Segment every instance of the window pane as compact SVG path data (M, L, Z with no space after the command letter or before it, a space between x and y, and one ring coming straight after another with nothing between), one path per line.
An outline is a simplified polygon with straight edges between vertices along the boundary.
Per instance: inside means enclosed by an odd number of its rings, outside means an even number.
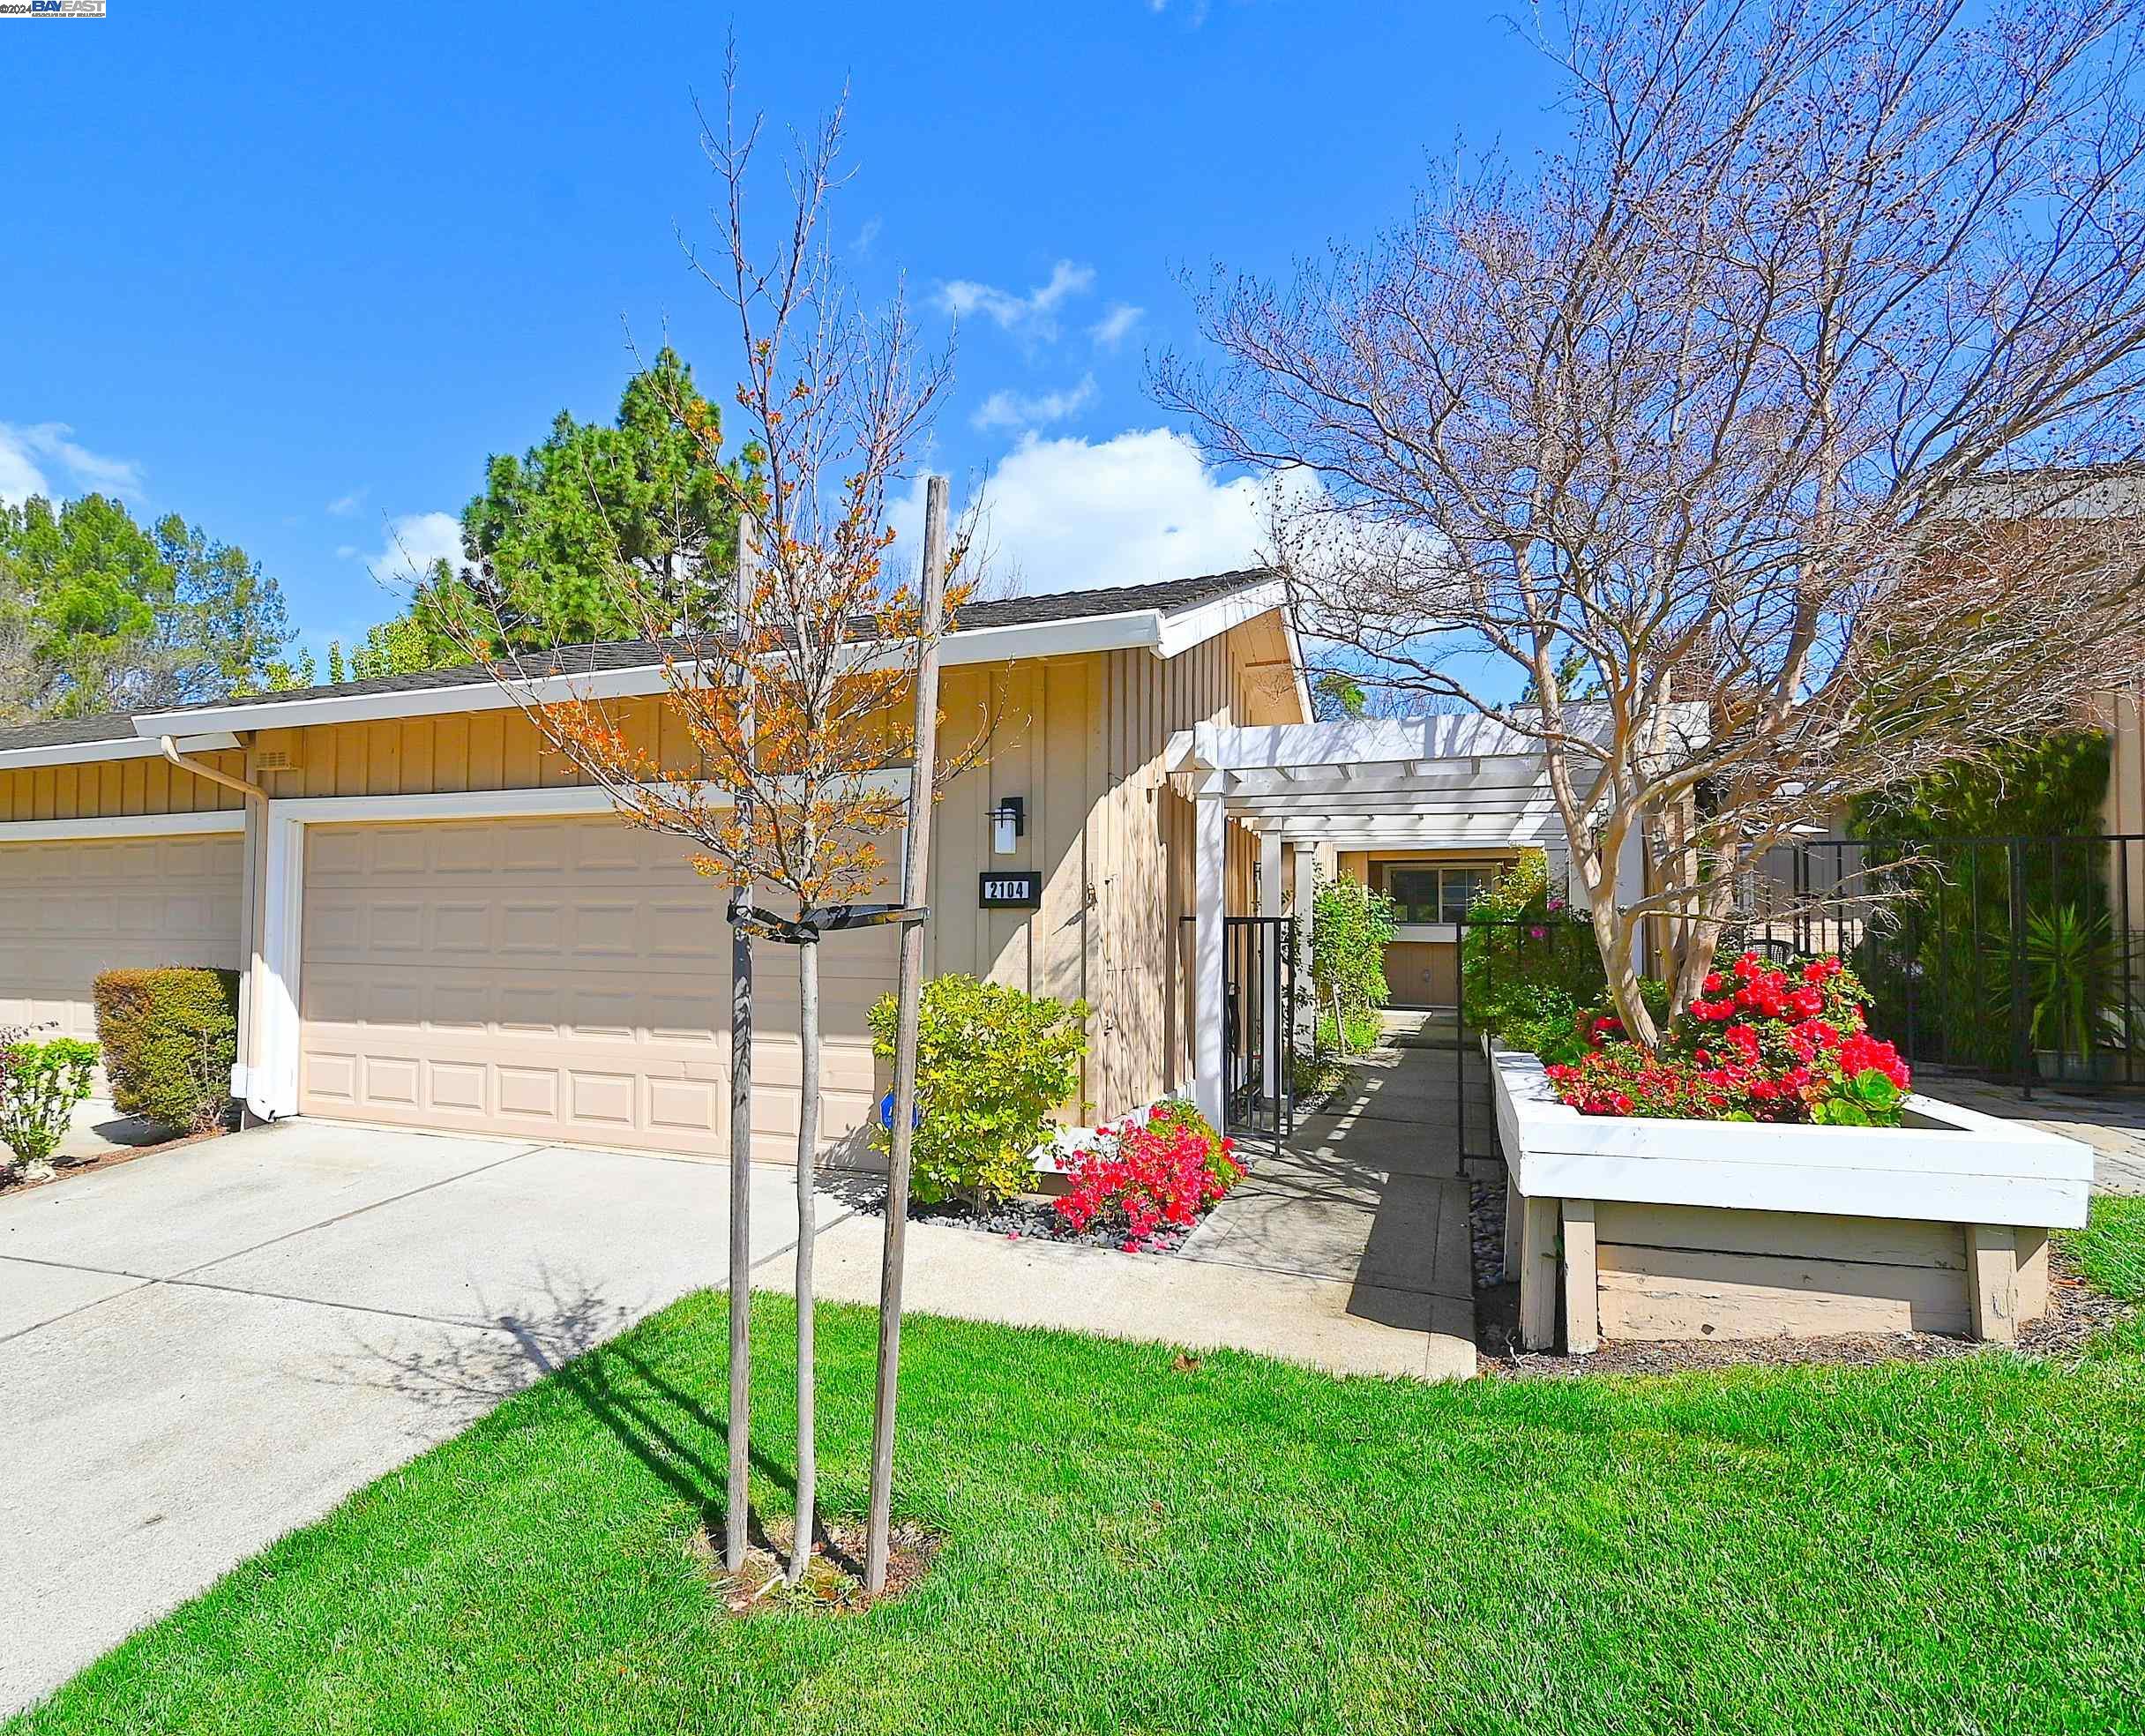
M1395 920L1405 923L1424 923L1439 921L1439 871L1435 868L1393 868L1386 871L1386 889L1395 907Z
M1491 877L1489 870L1479 868L1461 868L1445 870L1442 887L1443 921L1457 924L1465 921L1469 905L1488 885Z

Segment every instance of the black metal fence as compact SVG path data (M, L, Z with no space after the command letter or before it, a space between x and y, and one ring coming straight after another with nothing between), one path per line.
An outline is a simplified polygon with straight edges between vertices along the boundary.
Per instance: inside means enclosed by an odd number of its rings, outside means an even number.
M1562 916L1491 917L1471 914L1461 930L1461 991L1451 1027L1454 1064L1456 1141L1465 1158L1491 1159L1502 1156L1494 1116L1490 1064L1484 1044L1485 1021L1527 1018L1531 1002L1554 1017L1560 1010L1567 1020L1569 1005L1589 1006L1604 999L1604 975L1592 928ZM1444 1046L1433 1035L1429 1046Z
M1286 1140L1293 1129L1296 990L1296 919L1289 917L1228 917L1224 918L1224 1005L1225 1132Z
M1872 1024L1916 1066L1969 1073L2025 1089L2108 1089L2145 1083L2145 834L2052 837L1968 837L1896 843L1837 838L1803 842L1769 852L1738 888L1739 924L1727 943L1794 954L1839 952L1872 994Z

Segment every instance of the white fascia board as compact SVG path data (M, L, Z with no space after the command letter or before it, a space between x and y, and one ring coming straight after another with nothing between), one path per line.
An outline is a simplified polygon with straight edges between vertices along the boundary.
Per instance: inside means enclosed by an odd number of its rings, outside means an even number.
M941 667L1129 648L1147 648L1160 654L1167 625L1160 611L1152 609L1058 621L958 631L940 641Z
M2093 1172L2092 1148L2079 1141L1919 1096L1906 1099L1909 1126L1865 1128L1582 1116L1557 1099L1536 1056L1499 1048L1491 1055L1499 1135L1522 1195L2035 1227L2074 1228L2084 1224Z
M32 768L41 767L161 757L159 742L129 737L96 741L64 744L0 751L0 769Z
M137 716L136 733L151 741L181 729L257 730L520 707L524 704L601 700L661 695L669 685L662 664L655 663L585 673L536 677L508 686L477 670L469 681L434 688L397 690L362 695L293 695L290 699ZM942 641L941 666L1001 662L1114 649L1157 647L1163 633L1160 612L1147 609L1104 616L955 632ZM882 667L894 656L867 643L856 647L860 668Z
M192 835L242 833L245 823L243 810L236 808L168 813L5 822L0 824L0 842L19 843L132 837Z
M1285 586L1279 580L1272 580L1164 616L1157 614L1161 632L1153 649L1159 658L1169 660L1259 616L1282 609L1286 600Z

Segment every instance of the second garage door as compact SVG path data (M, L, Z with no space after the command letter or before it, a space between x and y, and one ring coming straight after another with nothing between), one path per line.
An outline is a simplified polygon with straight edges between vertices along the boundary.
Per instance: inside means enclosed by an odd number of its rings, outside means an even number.
M729 938L722 887L693 872L680 841L601 819L310 827L303 908L300 1106L302 1113L709 1155L727 1155ZM897 939L888 929L833 937L822 946L824 1134L830 1143L863 1124L878 1096L864 1013L895 982ZM757 973L755 1153L792 1158L799 1103L794 954L763 945Z
M235 969L239 965L243 847L237 836L121 838L0 846L0 1023L46 1027L45 1033L95 1040L92 982L102 969L173 964Z

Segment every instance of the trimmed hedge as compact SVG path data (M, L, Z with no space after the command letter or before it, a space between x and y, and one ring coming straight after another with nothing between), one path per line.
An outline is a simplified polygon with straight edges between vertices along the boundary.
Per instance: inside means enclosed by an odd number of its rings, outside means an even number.
M226 1121L230 1107L229 1079L235 1057L239 979L236 972L194 966L109 970L95 977L93 992L99 1040L116 1108L179 1132L202 1132Z

